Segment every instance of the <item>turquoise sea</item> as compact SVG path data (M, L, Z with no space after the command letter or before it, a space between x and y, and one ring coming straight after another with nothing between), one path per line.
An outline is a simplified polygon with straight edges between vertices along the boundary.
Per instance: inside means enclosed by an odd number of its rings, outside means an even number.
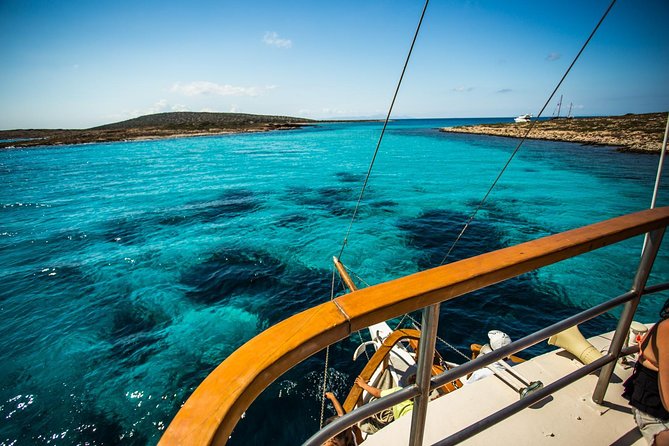
M328 123L293 131L0 151L0 359L0 445L155 444L177 410L200 381L236 348L267 327L295 313L330 299L331 257L338 254L381 128L381 123ZM377 283L439 264L463 225L515 147L515 139L443 134L436 127L492 120L399 120L391 123L341 260L368 283ZM658 156L618 153L612 148L530 140L526 143L451 256L454 260L649 207ZM471 342L485 342L488 329L502 329L515 338L629 289L643 242L638 238L495 286L443 306L439 336L466 352ZM298 444L318 428L324 356L321 352L285 375L266 390L239 423L229 444ZM359 338L355 336L334 346L329 357L329 386L342 400L363 364L349 361ZM653 321L666 295L651 296L642 304L637 319ZM669 251L664 248L654 268L651 283L669 280ZM581 327L585 335L615 327L615 312ZM669 205L669 180L665 177L658 204ZM533 353L546 350L544 344L532 348ZM448 359L459 360L458 354L446 352Z

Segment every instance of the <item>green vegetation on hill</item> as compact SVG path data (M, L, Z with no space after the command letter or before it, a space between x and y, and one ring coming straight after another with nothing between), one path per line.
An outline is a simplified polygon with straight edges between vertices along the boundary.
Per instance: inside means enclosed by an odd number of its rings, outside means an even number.
M527 138L535 139L552 140L579 143L589 145L603 145L616 147L622 151L628 151L648 153L659 152L661 148L667 120L667 112L662 113L630 114L618 116L544 120L532 123L510 123L485 124L444 128L440 130L445 132L483 134L487 135L520 138L527 134L528 128L533 127Z
M36 130L20 130L0 131L0 148L74 144L130 140L153 139L173 137L212 135L236 132L260 132L274 130L285 130L298 128L316 122L308 119L283 116L276 116L233 113L185 112L170 112L149 115L83 130L44 129Z
M294 117L230 113L192 112L169 112L143 116L125 121L95 127L89 130L124 130L146 128L193 129L199 129L220 128L218 129L252 127L265 124L290 124L309 122L309 120Z

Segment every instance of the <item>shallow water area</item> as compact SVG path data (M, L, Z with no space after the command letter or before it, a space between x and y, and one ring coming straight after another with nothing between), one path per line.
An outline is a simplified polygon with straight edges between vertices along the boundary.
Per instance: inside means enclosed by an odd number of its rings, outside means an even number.
M270 325L330 298L331 257L339 252L381 128L380 123L332 123L291 131L150 141L0 151L0 271L0 302L3 369L0 374L0 444L155 444L182 403L208 373L239 346ZM439 133L436 128L481 120L401 120L391 123L341 260L371 285L438 264L518 142L512 139ZM648 207L658 156L616 153L613 149L528 140L448 260L452 261ZM443 306L439 335L466 353L471 342L484 342L489 329L503 329L514 339L581 309L624 292L630 287L640 252L640 237L494 286ZM325 355L319 354L292 370L266 390L235 429L230 444L296 444L317 430ZM332 348L329 367L330 386L342 400L363 364L349 362L359 339L356 335ZM667 293L647 299L639 309L639 320L653 321ZM649 283L669 280L669 254L662 250ZM585 335L615 327L615 312L583 327ZM669 188L664 177L658 205L669 205Z

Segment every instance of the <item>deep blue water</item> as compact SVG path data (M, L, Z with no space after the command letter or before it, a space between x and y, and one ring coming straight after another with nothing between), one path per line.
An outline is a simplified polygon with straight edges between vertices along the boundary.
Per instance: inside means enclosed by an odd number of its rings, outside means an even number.
M381 127L379 123L337 123L284 132L0 151L0 340L0 444L153 444L195 386L226 356L263 329L299 311L330 299L331 258L339 251ZM438 133L434 128L479 120L410 120L391 123L342 260L368 283L377 283L438 264L516 144L512 139ZM658 156L617 153L610 148L534 141L527 142L450 258L454 260L648 207ZM502 329L515 338L630 288L642 240L637 239L534 272L443 306L439 335L465 352L471 342L485 342L488 329ZM235 430L230 444L296 444L317 429L324 355L319 353L285 375L264 392ZM356 335L331 349L330 386L342 399L362 365L348 360L359 339ZM656 264L651 282L669 281L669 254L665 248ZM644 301L637 319L653 320L666 295ZM607 315L582 327L586 335L615 326L615 315ZM669 205L667 177L658 204Z

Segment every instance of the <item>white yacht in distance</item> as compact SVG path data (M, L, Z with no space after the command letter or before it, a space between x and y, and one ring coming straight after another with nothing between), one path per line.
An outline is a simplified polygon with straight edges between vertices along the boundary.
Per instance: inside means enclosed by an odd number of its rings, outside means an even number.
M531 121L532 115L530 114L524 114L514 118L514 120L516 123L529 122Z

